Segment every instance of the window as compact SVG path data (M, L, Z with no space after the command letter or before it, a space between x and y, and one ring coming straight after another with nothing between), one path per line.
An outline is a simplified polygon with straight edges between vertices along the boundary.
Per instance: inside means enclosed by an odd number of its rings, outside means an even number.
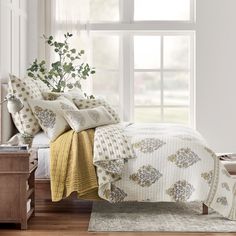
M86 50L89 55L90 63L96 67L96 73L92 80L92 84L88 86L93 94L106 98L109 102L119 110L123 120L139 122L171 122L189 124L194 125L194 42L195 34L194 11L194 0L93 0L87 1L79 0L71 0L77 3L68 5L82 8L78 2L86 2L87 21L82 13L80 17L84 20L76 19L76 14L71 14L64 19L55 19L56 23L55 29L60 33L67 23L66 29L80 30L80 35L88 32L87 37L87 46ZM55 0L56 8L61 11L65 8L59 7L61 2L67 3L69 1L63 0ZM84 44L77 40L78 47ZM78 20L80 23L78 27Z
M190 51L190 47L191 35L187 35L186 33L177 35L165 32L163 33L158 32L153 35L147 34L140 36L134 36L134 115L135 121L150 122L150 121L157 122L173 122L188 123L189 117L188 112L190 108L190 96L189 92L190 80L189 67L190 69L190 59L189 55Z
M141 20L150 21L189 21L191 18L190 11L191 13L190 5L191 1L189 0L138 0L134 0L134 20L143 21Z

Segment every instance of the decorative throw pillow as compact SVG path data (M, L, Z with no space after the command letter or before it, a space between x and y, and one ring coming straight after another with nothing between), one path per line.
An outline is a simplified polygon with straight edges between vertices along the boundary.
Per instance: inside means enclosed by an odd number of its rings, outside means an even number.
M37 99L29 100L29 103L33 112L33 113L37 119L40 125L51 141L53 141L59 136L70 128L66 120L64 119L62 110L67 110L78 111L77 107L70 101L68 99L64 98L60 98L60 99L53 101L39 100Z
M26 80L28 79L22 80L14 75L10 75L8 86L8 93L14 94L14 95L20 99L24 106L18 113L12 114L11 114L15 125L19 132L22 133L26 133L32 135L34 135L41 129L36 118L34 116L27 101L34 98L39 99L43 99L43 98L40 91L31 80Z
M42 81L39 79L35 80L33 80L33 81L41 92L41 93L46 92L50 92L50 88Z
M43 92L42 94L45 100L55 100L61 96L62 96L72 101L75 98L79 99L83 99L85 98L82 92L80 92L82 91L77 89L75 90L71 90L63 93L51 92Z
M100 106L104 106L109 113L114 119L116 123L120 122L120 120L119 116L116 112L105 100L101 99L80 99L74 98L73 101L75 104L79 109L83 109L94 108Z
M77 132L79 132L90 128L94 128L103 125L113 124L117 122L115 120L103 106L100 106L95 108L90 109L86 109L75 111L67 110L63 110L64 116L64 117L67 121L72 129Z

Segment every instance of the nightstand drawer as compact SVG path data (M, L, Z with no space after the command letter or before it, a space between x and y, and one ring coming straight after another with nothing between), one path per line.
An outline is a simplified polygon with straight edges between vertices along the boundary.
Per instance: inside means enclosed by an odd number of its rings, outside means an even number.
M0 153L1 158L0 159L0 173L5 173L20 172L18 173L25 172L23 173L29 172L35 167L37 166L37 154L36 150L31 150L29 151L23 151L15 153L7 152L9 153Z
M25 152L14 154L16 153L12 153L8 152L10 153L0 153L1 158L0 159L0 173L13 172L25 172L29 170L29 158L30 154Z

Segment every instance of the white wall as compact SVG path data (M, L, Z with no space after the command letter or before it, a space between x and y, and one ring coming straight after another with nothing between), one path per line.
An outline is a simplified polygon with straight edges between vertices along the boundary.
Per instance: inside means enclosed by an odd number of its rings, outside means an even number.
M196 127L203 135L214 150L218 152L236 152L236 0L197 0L197 21L196 44L197 55L196 62Z
M24 76L26 72L27 56L27 0L0 0L0 79L7 79L10 72L18 76Z

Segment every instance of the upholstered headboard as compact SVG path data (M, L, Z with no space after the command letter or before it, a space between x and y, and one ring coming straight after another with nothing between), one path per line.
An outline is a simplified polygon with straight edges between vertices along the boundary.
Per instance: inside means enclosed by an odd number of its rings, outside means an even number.
M15 134L17 133L16 127L15 126L12 120L11 116L8 111L6 102L1 105L1 142L2 143L3 143L7 141L11 137ZM2 102L7 94L8 86L8 85L7 81L1 81L1 100Z

